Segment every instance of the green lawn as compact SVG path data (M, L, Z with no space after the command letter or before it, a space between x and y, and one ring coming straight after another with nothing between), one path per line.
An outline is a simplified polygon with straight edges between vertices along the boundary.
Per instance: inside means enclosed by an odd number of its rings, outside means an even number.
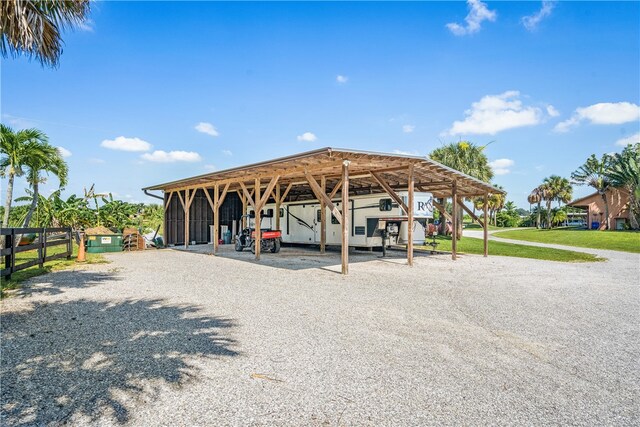
M76 264L78 246L74 244L72 258L68 260L64 258L51 261L45 263L43 268L39 268L38 265L13 273L11 280L7 281L3 277L0 289L0 295L4 295L4 291L12 289L19 288L21 283L29 278L45 274L50 272L72 267ZM16 264L37 258L37 250L16 253ZM101 254L86 253L86 263L90 264L103 263L108 263ZM49 254L52 255L65 252L66 249L64 245L60 245L47 249Z
M640 233L631 231L600 231L570 228L564 228L548 230L541 230L531 229L502 231L493 234L497 237L536 242L556 244L579 247L613 250L629 252L640 253Z
M599 258L593 255L580 252L530 246L508 243L499 242L489 240L489 255L495 255L546 260L566 262L587 262L604 261L604 258ZM474 238L466 237L458 241L458 253L477 254L484 254L483 240ZM451 251L451 240L450 236L439 236L435 239L439 244L437 249L441 251ZM432 249L428 245L420 248Z
M464 229L478 229L482 230L483 228L480 224L476 223L465 223L464 225ZM489 231L490 230L498 230L502 229L501 227L497 227L490 224L488 226Z

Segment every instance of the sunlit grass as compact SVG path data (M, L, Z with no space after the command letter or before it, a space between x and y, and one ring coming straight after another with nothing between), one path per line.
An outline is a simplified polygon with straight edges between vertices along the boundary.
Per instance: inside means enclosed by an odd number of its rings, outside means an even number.
M514 257L567 262L593 262L606 260L593 255L581 252L539 247L494 241L489 240L489 255L494 255ZM464 237L458 241L457 249L458 253L465 254L484 254L483 239ZM436 250L448 252L451 251L451 236L437 236L436 240L439 244ZM431 249L431 246L424 246L423 249Z
M535 242L599 249L615 250L629 252L640 253L640 232L634 231L602 231L571 228L567 228L547 230L533 229L499 231L492 235L503 238Z

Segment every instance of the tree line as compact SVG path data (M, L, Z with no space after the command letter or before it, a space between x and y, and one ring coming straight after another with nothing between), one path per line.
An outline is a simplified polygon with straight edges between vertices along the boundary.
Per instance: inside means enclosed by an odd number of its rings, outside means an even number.
M92 188L81 196L73 194L64 199L61 194L67 183L68 166L61 153L57 148L50 144L47 135L36 129L28 129L16 131L5 125L0 125L0 176L7 179L6 197L2 212L2 227L70 227L76 230L98 226L121 230L127 227L140 227L144 229L155 229L162 224L164 211L162 206L154 204L130 203L114 199L111 194L96 194ZM25 195L14 200L17 202L28 202L28 204L13 207L14 182L17 177L25 177L28 185ZM60 187L46 198L39 191L40 185L46 182L49 175L57 177Z
M554 201L567 204L572 198L573 191L572 184L593 187L602 199L604 207L605 229L609 230L611 226L609 219L609 203L607 197L608 192L613 189L619 189L629 195L629 227L635 230L639 229L640 215L640 143L627 145L620 153L605 154L598 158L594 153L575 171L571 175L571 180L555 175L545 178L542 183L534 188L528 197L529 204L537 204L535 226L539 228L551 228L554 224L554 212L551 206ZM544 223L542 217L543 212L547 215ZM544 201L547 209L542 209L541 205Z

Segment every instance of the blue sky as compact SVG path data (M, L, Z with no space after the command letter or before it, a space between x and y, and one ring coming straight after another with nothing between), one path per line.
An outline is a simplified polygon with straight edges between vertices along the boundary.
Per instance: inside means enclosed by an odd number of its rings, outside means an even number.
M493 180L507 189L509 199L526 208L528 192L550 174L568 176L590 155L622 150L622 140L637 141L640 125L640 3L518 2L473 2L382 3L324 3L102 2L94 4L89 25L67 34L59 68L51 70L23 58L2 60L2 122L17 128L36 126L48 134L52 143L69 151L70 179L68 195L96 183L96 189L130 201L152 201L139 190L144 186L326 146L425 155L442 144L463 139L488 146L485 151L499 173ZM16 196L24 193L24 181L17 181ZM49 192L58 185L52 178L43 191ZM588 194L589 188L576 188L576 196Z

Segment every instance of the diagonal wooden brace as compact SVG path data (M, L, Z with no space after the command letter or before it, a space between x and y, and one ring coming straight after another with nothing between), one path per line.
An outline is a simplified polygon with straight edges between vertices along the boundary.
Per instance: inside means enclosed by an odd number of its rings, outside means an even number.
M408 215L409 211L408 207L402 200L402 199L380 175L375 172L370 172L374 178L383 188L392 199L402 208L404 212Z
M305 171L305 176L313 192L318 200L322 200L325 204L330 210L339 223L343 223L341 221L342 214L322 189L318 183L308 171ZM343 209L345 208L343 205Z

